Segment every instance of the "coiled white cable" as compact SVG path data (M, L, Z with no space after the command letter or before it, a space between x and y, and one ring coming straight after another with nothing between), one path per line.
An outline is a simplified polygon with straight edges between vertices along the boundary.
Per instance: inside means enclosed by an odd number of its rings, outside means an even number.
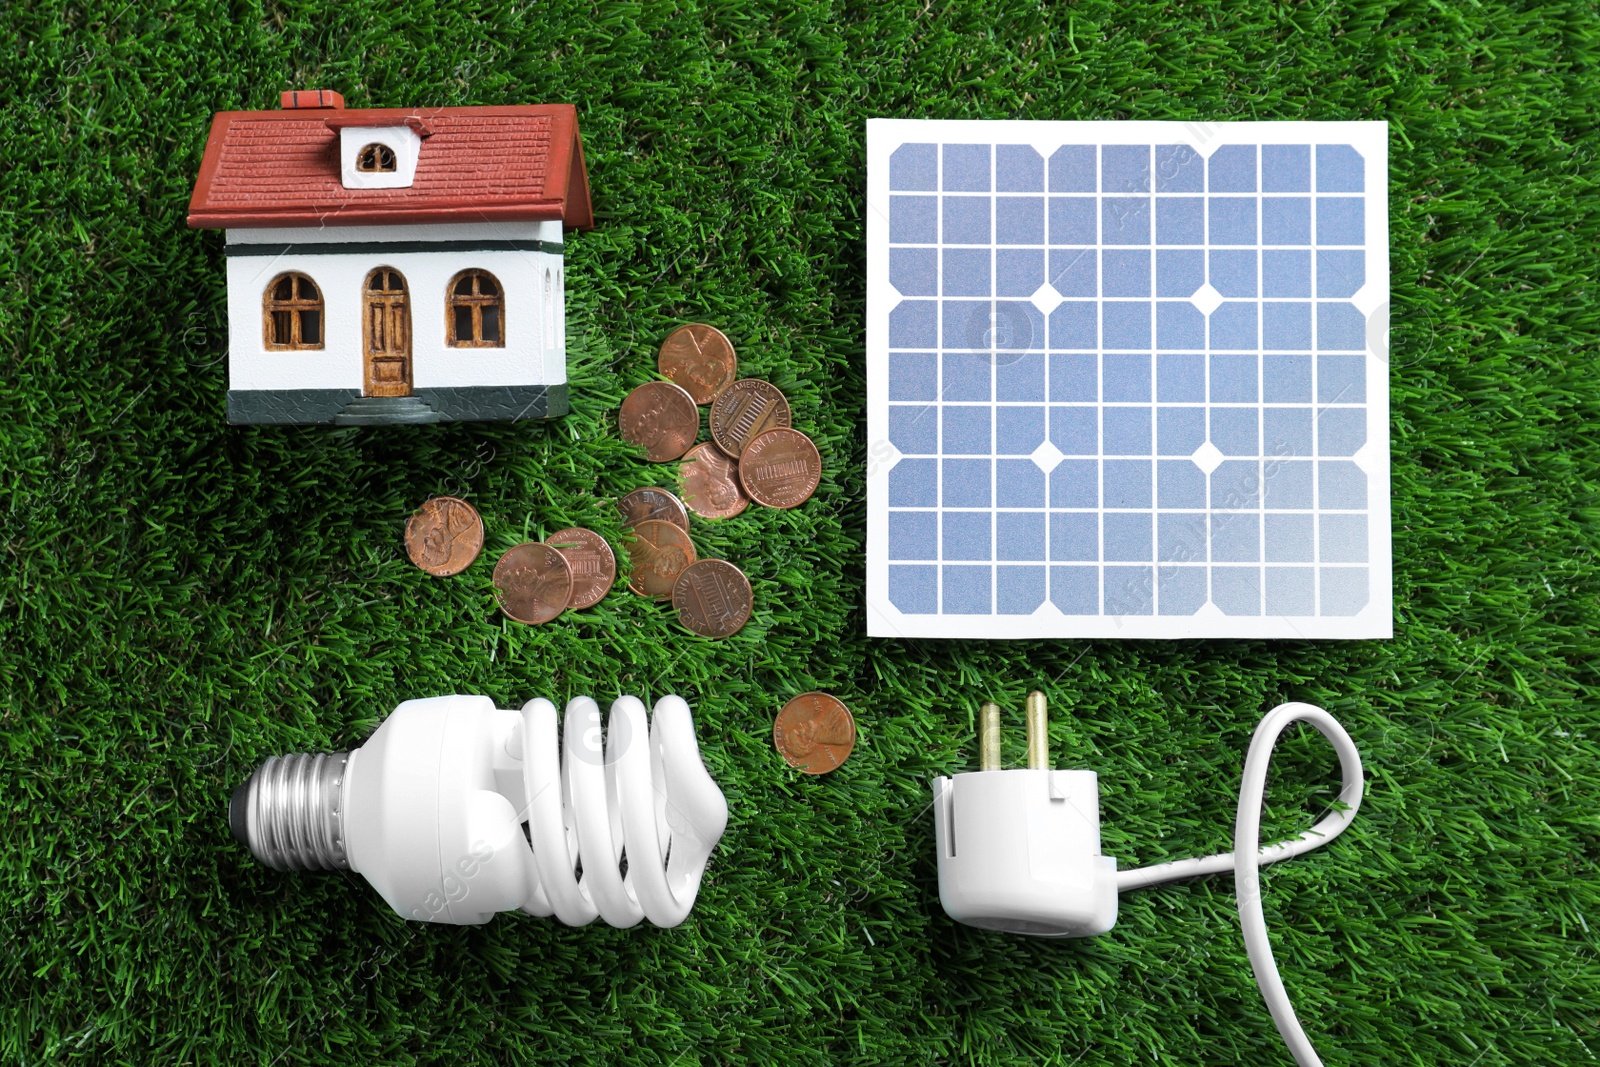
M554 915L568 925L583 925L599 917L614 927L631 927L646 918L659 927L682 924L694 903L708 858L727 824L727 803L701 761L690 710L679 696L662 696L648 725L644 706L636 697L624 696L613 702L602 749L600 708L587 696L571 700L565 712L558 760L556 708L549 700L535 699L524 706L521 745L530 845L524 855L530 894L520 909L535 916Z
M1286 703L1270 711L1259 724L1248 748L1240 790L1232 852L1121 871L1116 875L1119 892L1190 877L1233 869L1236 881L1236 896L1246 948L1259 988L1280 1034L1299 1067L1321 1067L1321 1061L1295 1015L1273 957L1260 896L1259 867L1304 853L1335 839L1353 821L1363 796L1363 771L1359 752L1346 730L1325 710L1305 703ZM1344 805L1295 838L1260 848L1260 823L1270 756L1276 741L1286 727L1300 720L1311 724L1329 740L1339 758L1343 782L1338 800Z

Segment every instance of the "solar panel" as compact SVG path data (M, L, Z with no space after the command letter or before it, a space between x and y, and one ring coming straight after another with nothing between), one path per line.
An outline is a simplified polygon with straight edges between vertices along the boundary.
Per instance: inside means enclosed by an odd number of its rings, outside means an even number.
M1392 634L1387 407L1387 282L1386 123L1263 123L1013 122L877 120L868 123L868 616L872 636L993 637L1386 637Z

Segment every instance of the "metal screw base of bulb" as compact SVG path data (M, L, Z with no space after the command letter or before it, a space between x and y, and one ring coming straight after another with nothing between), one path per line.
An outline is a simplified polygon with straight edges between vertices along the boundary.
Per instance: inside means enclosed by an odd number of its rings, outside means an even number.
M328 870L349 869L343 823L342 790L348 752L308 754L300 753L268 758L232 796L229 807L229 824L235 839L248 847L258 861L277 870Z

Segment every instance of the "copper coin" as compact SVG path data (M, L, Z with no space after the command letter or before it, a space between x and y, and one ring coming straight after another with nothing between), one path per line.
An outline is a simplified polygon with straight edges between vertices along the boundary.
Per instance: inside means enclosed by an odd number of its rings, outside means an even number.
M695 323L677 327L667 337L659 349L658 366L660 373L685 389L699 405L709 404L735 380L738 362L732 344L722 332L706 324Z
M670 598L678 578L687 567L695 562L697 557L693 543L686 531L672 523L661 520L647 520L636 524L625 543L633 566L628 588L640 595L655 598Z
M712 437L717 446L732 458L738 458L751 439L770 428L790 426L790 409L786 398L775 386L758 379L740 379L728 387L713 403L709 420Z
M544 543L524 542L506 551L495 564L493 579L501 611L513 620L530 624L540 624L556 618L567 606L573 590L573 570L560 551Z
M573 609L586 608L599 602L612 588L616 574L616 562L612 549L602 536L586 528L568 528L550 535L545 543L560 552L566 559L572 571L573 581L570 598L566 606Z
M834 696L820 692L808 692L795 697L786 703L774 723L774 743L779 752L791 766L807 774L824 774L839 767L851 753L856 737L854 720L848 708Z
M672 492L654 487L648 487L631 491L617 502L623 517L623 526L631 528L644 521L651 520L669 521L688 532L689 518L684 505Z
M442 496L429 499L407 522L405 536L407 553L414 564L431 575L442 577L458 574L467 569L480 553L484 542L484 528L480 515L473 506L456 497Z
M743 512L749 504L749 499L738 478L738 466L710 442L697 445L687 453L680 468L684 502L699 515L716 519L733 517Z
M820 454L811 440L798 430L779 428L764 432L749 443L739 461L740 480L751 499L764 506L783 509L795 507L809 499L819 485L821 473Z
M718 638L730 636L743 627L750 617L752 608L752 592L748 579L739 568L723 560L701 560L687 567L679 576L673 590L672 601L681 625L700 636Z
M622 403L619 419L620 432L625 441L645 447L649 461L663 462L681 457L696 440L700 426L700 414L694 400L686 390L670 382L647 382L633 390Z

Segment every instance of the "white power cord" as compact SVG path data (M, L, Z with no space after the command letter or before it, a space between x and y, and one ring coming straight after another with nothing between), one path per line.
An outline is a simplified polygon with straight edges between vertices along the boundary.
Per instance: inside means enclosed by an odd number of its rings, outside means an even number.
M1029 770L999 770L998 707L985 705L982 726L983 770L934 781L934 804L941 901L951 917L971 925L1039 936L1089 936L1106 932L1115 924L1118 893L1180 879L1232 870L1245 945L1259 988L1279 1032L1299 1067L1321 1067L1321 1062L1293 1010L1273 957L1260 897L1259 867L1308 852L1338 837L1353 821L1363 794L1363 768L1355 743L1327 711L1305 703L1286 703L1270 711L1258 725L1247 752L1236 817L1233 852L1116 872L1114 859L1100 855L1098 783L1094 771L1048 769L1043 694L1030 694L1028 712ZM1285 727L1303 720L1327 737L1339 758L1343 778L1338 809L1295 838L1261 848L1260 823L1271 751Z

